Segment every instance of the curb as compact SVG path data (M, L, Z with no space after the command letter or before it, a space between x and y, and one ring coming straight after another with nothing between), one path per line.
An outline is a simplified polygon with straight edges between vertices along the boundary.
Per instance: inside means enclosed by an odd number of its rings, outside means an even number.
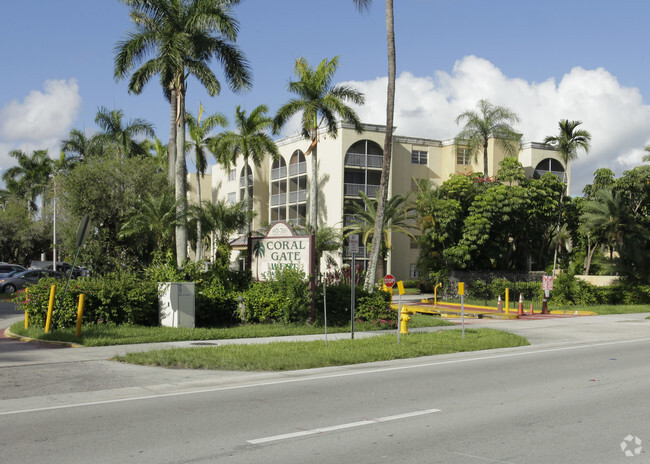
M85 346L75 343L71 342L67 342L47 340L37 339L23 336L12 333L8 327L3 331L6 337L21 341L27 342L38 343L42 343L73 348L82 348Z

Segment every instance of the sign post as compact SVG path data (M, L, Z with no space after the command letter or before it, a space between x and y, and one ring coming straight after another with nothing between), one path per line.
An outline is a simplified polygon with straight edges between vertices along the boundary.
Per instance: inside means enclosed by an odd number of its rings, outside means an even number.
M349 249L351 256L351 339L354 339L354 330L355 308L355 300L356 264L355 259L356 255L359 251L359 234L353 234L349 236Z
M550 295L550 292L553 288L553 280L554 280L553 276L548 276L544 275L543 278L543 285L544 295L542 307L542 314L548 314L547 300Z
M461 300L461 307L462 329L462 338L465 339L465 331L464 310L464 299L465 289L464 282L459 282L458 287L458 292L460 296Z

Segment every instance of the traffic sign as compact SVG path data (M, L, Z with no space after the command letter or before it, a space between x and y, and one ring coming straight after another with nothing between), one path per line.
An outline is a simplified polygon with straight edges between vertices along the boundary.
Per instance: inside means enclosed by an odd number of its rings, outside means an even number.
M384 283L387 287L391 288L394 286L395 282L395 278L393 275L389 274L384 277Z
M350 254L358 254L359 252L359 235L357 234L353 234L349 236L349 250Z
M547 275L543 276L543 290L548 291L553 290L553 276L545 276Z

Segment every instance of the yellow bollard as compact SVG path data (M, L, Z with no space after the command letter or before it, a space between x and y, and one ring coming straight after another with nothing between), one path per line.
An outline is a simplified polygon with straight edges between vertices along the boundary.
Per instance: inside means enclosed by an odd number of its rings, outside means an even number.
M441 286L443 284L439 283L434 287L434 308L437 308L437 288Z
M46 321L45 329L45 333L49 333L51 327L51 323L54 304L56 288L56 284L51 286L49 301L48 310Z
M509 288L506 288L505 291L505 304L506 314L509 315Z
M78 309L76 327L76 331L75 333L77 337L79 337L81 333L82 322L83 316L83 312L85 299L85 295L80 293L79 298Z
M24 328L27 329L29 328L29 316L27 311L25 311Z
M26 331L29 327L29 316L27 310L25 310L25 314L24 327ZM28 289L28 286L25 290L25 304L26 306L29 300Z

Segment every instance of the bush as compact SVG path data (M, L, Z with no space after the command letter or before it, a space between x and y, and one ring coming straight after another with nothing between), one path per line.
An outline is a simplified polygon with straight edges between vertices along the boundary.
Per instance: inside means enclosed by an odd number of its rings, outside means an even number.
M303 323L307 321L309 313L310 301L309 286L305 275L302 271L291 269L284 269L275 273L272 280L264 282L254 282L243 294L246 306L246 321L251 322L268 322Z
M237 322L238 316L238 302L236 294L227 292L223 287L216 285L198 287L195 294L195 323L196 327L214 327L231 325Z
M377 290L371 294L361 297L354 317L361 322L370 322L382 328L397 328L398 311L391 308L391 294L381 290Z

